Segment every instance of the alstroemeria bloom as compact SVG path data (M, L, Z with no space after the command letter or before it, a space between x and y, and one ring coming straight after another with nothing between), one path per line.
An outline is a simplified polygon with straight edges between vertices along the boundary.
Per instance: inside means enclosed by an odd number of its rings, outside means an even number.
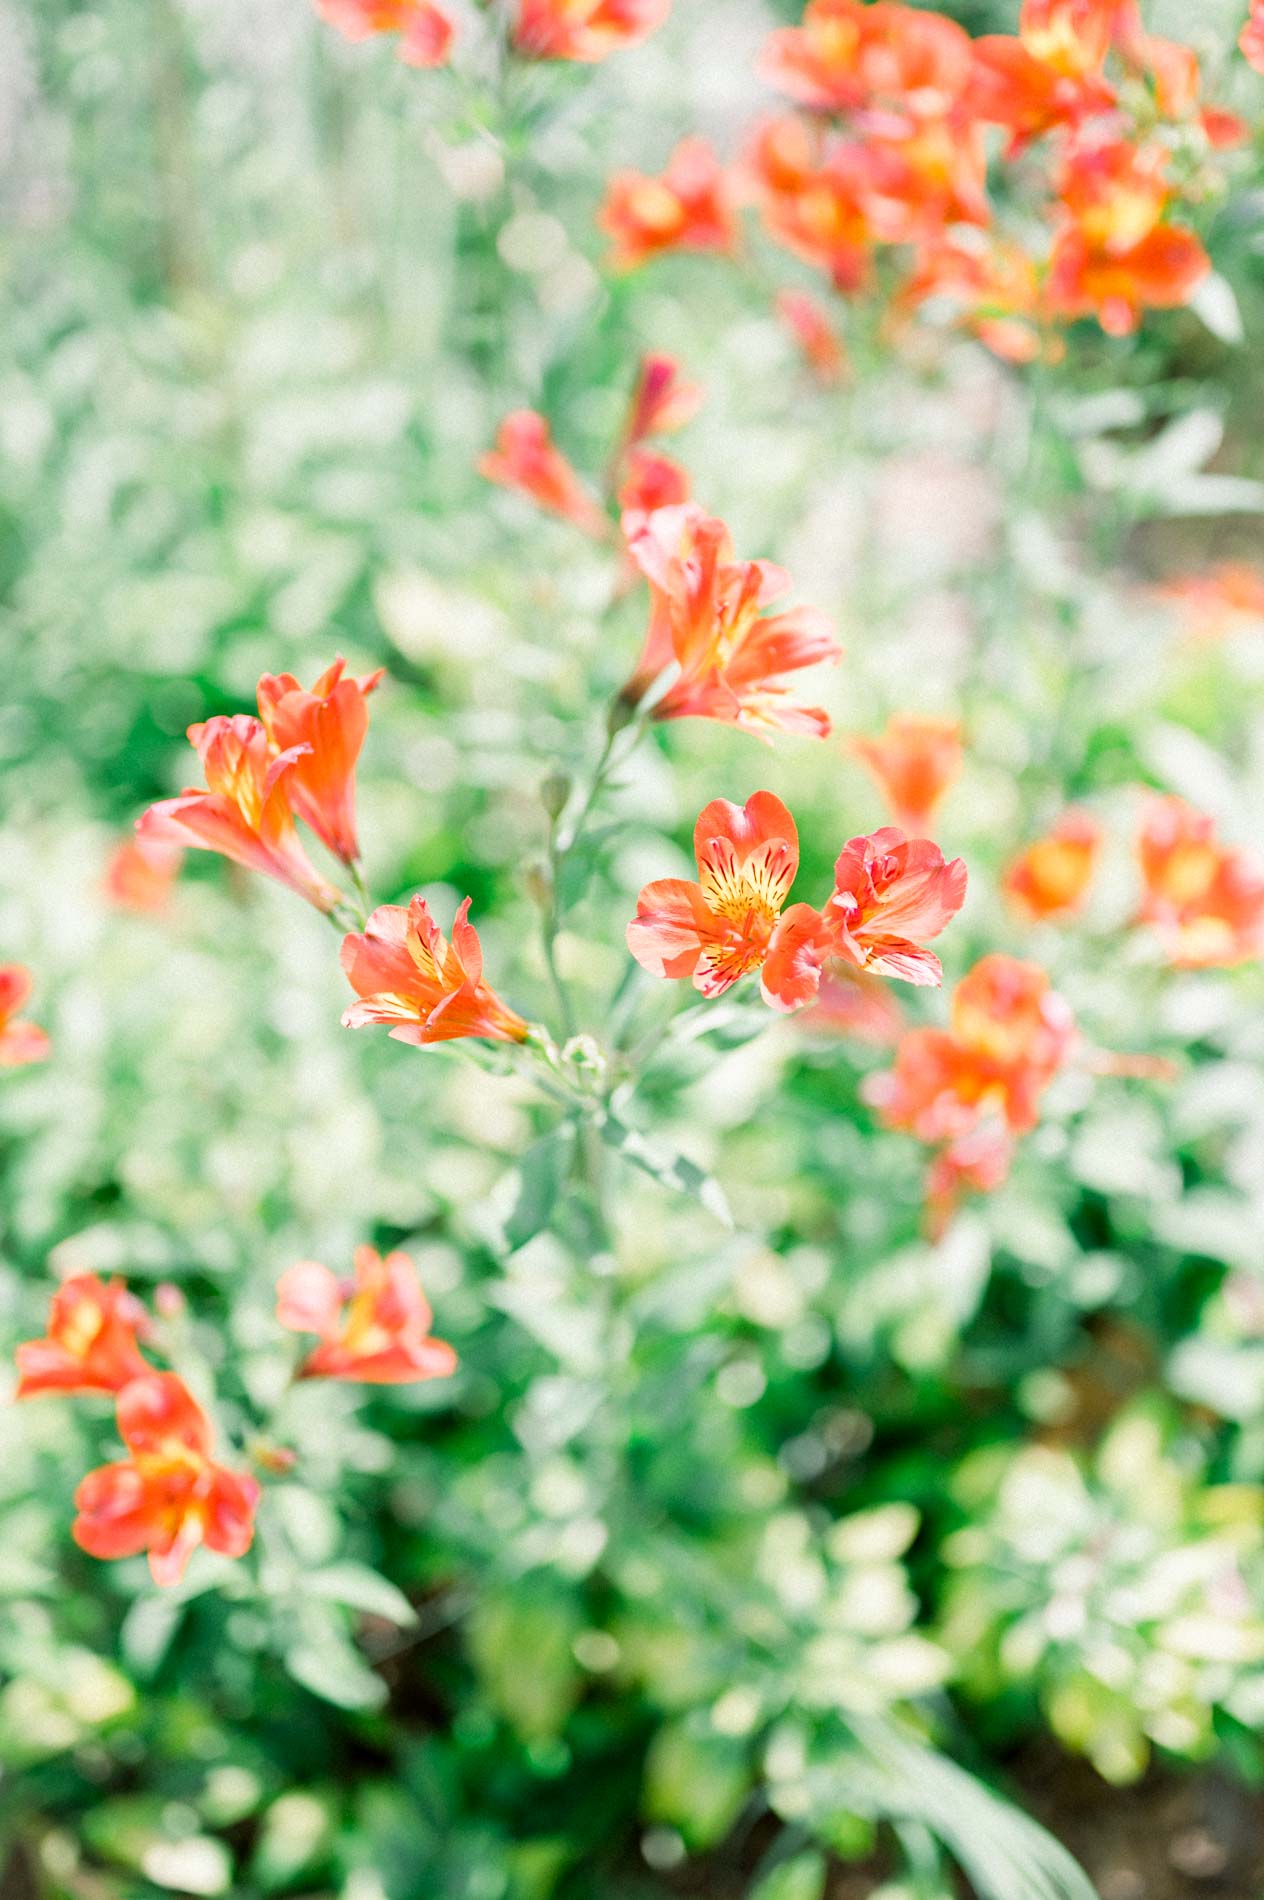
M371 1383L403 1383L450 1375L456 1367L456 1354L449 1344L429 1336L432 1314L410 1257L399 1250L383 1257L370 1246L360 1246L354 1253L354 1281L346 1285L327 1267L317 1262L300 1262L283 1273L277 1285L277 1317L281 1325L293 1331L318 1334L320 1341L299 1368L299 1378L329 1377Z
M649 517L661 508L679 506L689 500L690 484L687 472L671 458L643 447L634 447L628 453L617 495L623 535L629 540L648 524Z
M16 1397L21 1399L45 1392L120 1391L128 1382L151 1371L138 1348L137 1333L148 1325L145 1310L120 1279L107 1283L92 1273L69 1276L52 1296L46 1336L19 1344L15 1354L19 1377Z
M538 507L572 521L587 533L599 538L609 530L606 517L573 468L553 443L548 421L536 411L520 410L505 417L499 428L494 449L483 454L478 461L479 472L487 479L528 496Z
M1136 329L1143 309L1184 306L1211 269L1210 259L1192 230L1162 221L1171 190L1162 174L1167 155L1159 148L1138 149L1123 140L1073 150L1063 168L1058 191L1069 220L1054 240L1045 291L1049 312L1066 318L1094 315L1107 335L1124 336Z
M1243 851L1217 841L1214 819L1173 796L1153 797L1147 803L1136 847L1144 885L1140 919L1153 929L1172 962L1181 967L1230 966L1259 957L1264 950L1264 869Z
M776 300L777 313L792 335L806 363L821 382L829 384L840 380L847 368L847 358L844 346L828 316L816 299L804 292L788 289L778 292Z
M962 26L941 14L884 0L809 0L800 26L774 30L766 43L758 65L762 76L797 103L818 110L836 112L879 106L901 114L936 116L947 110L960 95L971 70L971 41Z
M706 141L695 136L682 141L673 152L663 173L656 177L629 170L613 173L608 182L597 224L614 243L610 261L613 268L628 270L665 251L677 250L730 252L736 247L738 229L725 170Z
M1101 828L1091 814L1073 807L1062 814L1049 833L1026 848L1005 870L1001 887L1008 898L1031 921L1070 915L1082 904L1095 870L1102 841Z
M483 979L483 957L478 935L468 920L470 898L464 899L455 916L451 945L445 942L423 898L414 895L408 906L382 905L369 918L363 934L347 934L341 948L341 965L358 999L342 1016L343 1027L357 1028L375 1024L388 1025L392 1038L418 1046L471 1036L518 1042L526 1039L529 1025L500 999Z
M763 966L799 861L797 830L791 814L776 795L759 790L741 808L722 798L710 802L698 817L693 835L699 881L671 878L652 881L639 894L636 916L627 928L627 946L638 963L654 976L689 981L704 997L718 997L743 976ZM785 1007L779 995L764 985L764 998L772 1007Z
M649 353L642 358L629 405L623 440L627 449L633 448L651 435L676 431L692 419L703 401L701 386L684 380L676 359L663 353Z
M864 1098L878 1108L886 1125L907 1130L926 1142L956 1141L990 1119L998 1119L1011 1134L1027 1132L1037 1124L1039 1099L1070 1051L1075 1032L1071 1014L1040 967L999 953L983 958L956 989L951 1008L951 1029L916 1028L900 1039L894 1069L866 1080Z
M961 858L946 861L940 848L926 838L909 838L891 826L847 842L835 865L835 890L822 912L834 956L868 971L923 986L940 984L943 974L937 957L923 946L923 940L938 936L964 904L967 880L966 866Z
M17 1067L43 1060L49 1052L50 1042L46 1032L33 1023L19 1017L18 1013L28 999L32 985L29 971L22 965L0 965L0 1067Z
M355 769L368 727L367 697L383 679L384 668L358 678L344 677L345 662L340 655L307 692L292 674L262 676L258 685L259 715L276 754L298 753L287 783L288 796L295 812L335 856L350 864L359 856L355 817Z
M156 839L143 840L136 838L120 843L111 854L102 882L103 893L109 902L120 908L143 913L157 913L166 907L183 859L183 847Z
M138 839L213 851L288 886L324 912L333 909L342 895L309 863L295 828L288 781L308 748L296 746L274 755L263 723L249 715L219 716L188 728L188 738L200 755L207 789L191 788L150 808L137 823Z
M1029 142L1056 128L1072 128L1113 108L1116 93L1103 74L1120 10L1117 0L1023 0L1018 36L986 35L973 42L974 69L967 97L969 109L985 121L1006 127L1011 134L1008 156L1014 156Z
M668 17L672 0L519 0L518 14L511 38L515 52L530 58L595 63L622 48L636 44L658 29Z
M212 1459L213 1439L209 1422L180 1379L173 1373L149 1372L125 1385L117 1400L117 1424L129 1457L89 1472L74 1494L78 1514L72 1526L72 1537L90 1555L108 1560L147 1552L154 1581L163 1587L177 1583L198 1544L229 1557L241 1557L251 1546L259 1487L252 1477L229 1470Z
M448 62L455 33L452 21L432 0L315 0L320 17L351 41L358 42L380 33L397 32L401 36L398 49L399 58L405 63L427 68L440 67Z
M758 127L745 160L744 175L758 203L769 235L805 262L828 272L835 287L846 295L861 289L869 274L877 235L869 212L874 193L875 156L869 146L857 140L830 139L801 119L783 116Z
M827 736L830 722L824 709L803 705L784 682L796 671L841 658L841 650L826 615L808 606L773 615L762 611L791 584L784 571L765 562L736 561L726 526L694 504L658 510L629 540L629 552L651 584L651 618L644 649L622 698L635 705L674 662L680 673L653 706L654 718L707 717L763 733L775 728Z
M1158 596L1178 607L1191 633L1197 638L1218 639L1247 626L1264 624L1264 570L1245 561L1225 561L1215 565L1207 573L1177 577L1156 589Z
M952 321L971 332L994 354L1009 362L1032 362L1051 347L1042 338L1042 298L1036 262L1021 247L994 234L957 228L922 247L913 273L898 294L898 307L944 306Z
M938 806L959 775L964 755L959 721L911 714L891 716L883 732L874 738L853 737L849 749L873 776L883 794L899 827L913 835L925 835L932 827Z
M1257 71L1264 74L1264 0L1251 0L1250 14L1238 38L1238 47L1249 64Z

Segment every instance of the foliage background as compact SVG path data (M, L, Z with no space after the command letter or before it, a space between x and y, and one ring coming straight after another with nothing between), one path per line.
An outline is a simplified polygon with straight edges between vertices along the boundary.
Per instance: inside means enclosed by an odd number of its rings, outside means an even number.
M806 380L767 298L795 269L752 243L746 266L673 258L625 280L604 277L592 212L615 165L659 166L677 136L699 128L729 154L766 101L751 66L772 16L747 0L682 0L663 34L592 71L542 72L504 98L398 68L385 47L345 48L293 0L264 10L240 0L50 0L0 13L0 615L5 657L0 947L33 967L55 1058L0 1094L3 1337L38 1332L51 1274L76 1266L180 1285L189 1302L171 1348L230 1430L266 1430L300 1450L296 1474L269 1486L257 1565L198 1558L183 1589L159 1599L135 1565L97 1567L68 1542L73 1477L109 1445L105 1411L44 1402L0 1415L0 1757L11 1880L58 1894L332 1892L352 1900L662 1894L700 1877L772 1900L811 1900L850 1858L920 1899L950 1890L920 1822L874 1842L857 1738L895 1707L986 1781L1050 1728L1116 1781L1141 1773L1152 1746L1257 1785L1264 1651L1263 1067L1258 972L1172 977L1121 934L1135 899L1126 845L1140 783L1176 789L1249 841L1264 809L1259 637L1183 645L1138 580L1260 545L1264 181L1256 153L1205 234L1242 313L1246 344L1177 312L1125 345L1076 334L1064 365L1022 380L950 335L893 355L857 316L852 386L826 395ZM874 730L890 709L961 712L970 743L938 837L971 865L971 899L944 951L950 980L997 946L1045 961L1094 1043L1176 1059L1174 1084L1066 1076L1007 1188L931 1247L920 1236L920 1153L876 1129L856 1090L874 1054L788 1025L697 1040L648 986L623 988L622 928L641 882L679 867L698 806L768 785L801 817L805 886L824 880L841 839L882 822L875 792L841 748L682 724L642 747L561 945L586 1025L622 1028L650 1053L637 1104L726 1191L735 1227L607 1157L604 1203L555 1200L573 1157L525 1085L337 1027L344 991L324 921L210 860L190 864L163 919L109 910L99 889L107 854L144 804L183 782L189 721L249 704L259 672L386 664L360 784L370 886L381 902L421 889L443 913L469 892L498 986L531 1016L550 1009L522 867L543 844L542 775L588 764L643 627L636 593L609 610L608 557L479 480L473 464L509 407L541 406L580 467L602 466L641 349L671 350L708 390L680 454L743 552L774 555L841 624L849 654L826 688L840 730ZM464 1370L441 1388L282 1392L290 1360L270 1317L276 1274L302 1256L343 1267L361 1239L408 1246ZM995 898L998 867L1070 798L1089 798L1116 840L1087 921L1072 932L1022 932ZM1229 1513L1248 1585L1224 1656L1188 1656L1171 1633L1183 1596L1140 1613L1119 1578L1197 1542ZM1232 61L1233 7L1152 21L1198 41L1216 92L1258 119L1259 83ZM1037 1458L1067 1547L1009 1528L994 1486L1013 1456ZM954 8L974 31L1013 23L1005 6Z

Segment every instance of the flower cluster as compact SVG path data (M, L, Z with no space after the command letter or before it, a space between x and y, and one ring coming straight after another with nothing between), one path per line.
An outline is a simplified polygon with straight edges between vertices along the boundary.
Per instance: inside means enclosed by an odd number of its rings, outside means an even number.
M24 1066L45 1059L49 1049L49 1038L43 1029L19 1015L29 995L32 986L29 972L22 965L0 965L0 1067Z
M1136 847L1144 886L1140 920L1151 928L1169 959L1180 967L1228 966L1258 957L1264 949L1264 869L1242 850L1217 840L1214 820L1175 797L1154 797L1146 806Z
M797 830L791 814L775 795L761 790L740 808L720 798L699 815L693 836L699 880L659 879L643 888L627 936L629 948L641 966L660 978L687 979L706 998L721 995L744 975L758 971L764 1002L778 1011L794 1010L817 997L823 970L835 963L917 984L938 985L942 975L938 959L919 940L937 936L964 903L967 869L960 858L949 862L929 839L908 840L894 827L848 841L837 860L834 891L819 910L804 902L784 907L800 863Z
M518 0L508 28L508 43L513 53L527 60L594 63L647 37L667 19L672 0ZM431 0L316 0L317 10L323 20L355 43L380 34L397 34L399 59L417 67L436 67L448 64L456 37L456 27L446 11Z
M214 1430L205 1412L176 1372L157 1369L140 1350L156 1341L156 1329L145 1307L119 1279L107 1283L91 1273L65 1279L51 1300L46 1336L17 1346L18 1400L49 1394L110 1394L115 1400L117 1429L128 1456L90 1471L76 1490L72 1535L81 1548L97 1558L124 1558L146 1552L155 1583L177 1584L197 1546L237 1559L250 1549L261 1488L255 1478L218 1462ZM409 1256L396 1251L383 1260L371 1247L357 1249L354 1282L344 1287L325 1266L303 1262L283 1273L277 1289L277 1320L290 1330L317 1334L319 1341L295 1375L391 1384L451 1375L457 1363L450 1345L429 1336L431 1313Z

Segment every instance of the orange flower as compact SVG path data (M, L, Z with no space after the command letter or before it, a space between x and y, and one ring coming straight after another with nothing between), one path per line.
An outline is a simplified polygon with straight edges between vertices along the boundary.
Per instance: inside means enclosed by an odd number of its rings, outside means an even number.
M326 1266L316 1262L300 1262L283 1273L277 1285L277 1318L289 1330L318 1334L321 1343L302 1361L299 1378L328 1377L371 1383L402 1383L452 1375L458 1361L452 1347L429 1335L432 1314L411 1259L403 1252L392 1252L383 1259L372 1247L360 1246L354 1253L354 1281L346 1286Z
M1071 808L1061 815L1049 834L1030 845L1010 865L1002 878L1002 889L1014 905L1031 921L1065 916L1077 910L1082 903L1095 870L1102 840L1101 828L1089 812Z
M319 875L307 859L294 825L288 781L309 747L295 746L274 756L263 723L247 715L219 716L188 728L188 737L200 755L208 789L189 788L178 797L153 805L137 823L137 836L145 848L153 841L213 851L286 885L324 912L332 910L342 894Z
M1177 577L1156 590L1159 597L1179 608L1191 634L1200 639L1219 639L1249 624L1264 622L1264 570L1244 561L1225 561L1216 565L1205 574Z
M986 35L972 42L973 74L966 95L966 109L985 122L1006 127L1010 135L1007 157L1014 157L1030 142L1057 128L1073 129L1093 116L1111 111L1116 95L1103 73L1118 10L1114 0L1026 0L1021 13L1019 35Z
M780 118L758 128L744 167L771 237L807 263L827 271L838 290L852 294L866 282L877 237L868 211L873 191L875 161L871 150L857 141L825 141L819 131L797 118Z
M784 682L788 675L818 663L838 661L842 654L826 616L811 607L770 615L761 610L788 588L790 578L767 562L736 562L725 523L706 516L696 504L658 510L630 539L629 552L651 584L651 621L641 657L622 697L635 706L674 663L680 672L653 706L654 718L707 717L763 733L777 728L827 736L830 722L822 709L803 705Z
M19 1380L16 1397L21 1399L45 1392L118 1391L130 1381L151 1371L138 1349L136 1333L145 1331L148 1321L143 1307L120 1279L107 1283L91 1273L68 1277L52 1296L46 1337L22 1343L15 1349Z
M678 506L688 501L690 489L689 477L684 469L670 458L643 447L634 447L627 454L624 466L625 471L617 494L623 534L629 540L647 524L650 516L660 508Z
M1073 150L1063 168L1058 191L1069 220L1055 239L1046 287L1049 311L1068 318L1093 315L1109 335L1124 336L1136 329L1143 309L1184 305L1211 268L1207 253L1193 231L1161 221L1171 191L1163 175L1166 154L1159 147L1137 148L1122 140Z
M358 999L342 1016L343 1027L358 1028L373 1024L389 1024L392 1038L418 1046L472 1036L519 1042L526 1038L529 1026L501 1000L482 978L483 960L478 934L468 922L469 898L464 899L456 914L451 945L446 944L423 899L415 895L408 906L380 906L370 917L363 934L347 934L341 948L341 965Z
M897 823L908 833L921 836L930 830L939 804L959 776L963 755L960 724L955 721L913 714L891 716L883 733L873 739L853 737L849 749L875 779Z
M626 270L636 267L654 255L671 250L732 252L737 242L737 227L725 172L706 141L692 136L679 143L659 178L632 171L620 171L611 175L597 222L615 246L609 259L613 268Z
M776 311L793 336L807 364L821 383L837 383L845 373L847 361L845 348L829 318L816 299L801 291L786 289L777 293Z
M1245 852L1217 841L1214 820L1174 796L1155 796L1147 802L1136 846L1144 888L1139 920L1151 926L1171 961L1179 967L1231 966L1258 957L1264 949L1264 870Z
M565 457L553 445L548 421L535 411L521 409L505 417L498 430L495 448L481 455L477 469L486 479L524 494L544 510L567 518L589 534L600 538L609 530L606 518Z
M923 247L914 271L900 293L899 304L914 309L926 304L943 304L959 324L973 332L986 347L1003 360L1020 363L1036 360L1042 353L1040 286L1035 262L1019 246L987 233L955 231Z
M151 1573L160 1587L178 1583L197 1544L233 1558L243 1555L250 1547L259 1488L254 1478L228 1470L213 1460L210 1423L176 1374L148 1372L123 1387L117 1401L117 1426L129 1453L127 1459L98 1468L85 1477L74 1494L78 1514L72 1527L73 1538L88 1554L101 1558L120 1558L148 1551Z
M964 29L944 15L883 0L867 5L861 0L809 0L801 25L772 32L760 60L760 75L799 104L818 110L835 112L882 106L900 114L927 117L941 115L959 96L970 74L971 42Z
M427 68L438 67L448 63L455 30L452 21L430 0L316 0L317 11L324 20L353 42L359 42L379 33L400 32L399 58L406 63Z
M274 754L296 753L295 764L287 779L287 792L294 811L332 853L350 865L359 855L355 818L355 768L368 726L367 697L385 676L382 668L358 679L342 677L345 663L340 655L307 692L291 674L262 676L258 685L259 714Z
M620 49L637 43L659 28L668 17L672 0L521 0L512 38L515 51L529 58L595 63Z
M1264 73L1264 0L1251 0L1249 17L1239 36L1237 44L1248 63L1258 72Z
M103 893L108 901L120 908L145 913L157 913L167 906L172 886L183 860L182 847L156 839L142 840L138 838L120 843L111 854L102 882Z
M905 1129L927 1142L955 1142L991 1119L1013 1134L1029 1131L1037 1123L1039 1098L1068 1055L1075 1031L1066 1003L1051 990L1047 974L1037 966L998 953L982 958L958 987L951 1006L950 1029L918 1028L907 1032L898 1046L895 1068L866 1082L865 1096L889 1127Z
M1078 79L1101 73L1110 49L1119 10L1119 0L1023 0L1018 34L1024 47L1033 58L1065 78Z
M946 1145L935 1157L928 1172L926 1184L926 1206L930 1238L941 1238L965 1193L993 1193L1007 1178L1014 1150L1013 1140L1001 1123L988 1120Z
M623 440L625 448L632 448L654 434L675 432L693 418L702 402L703 394L701 387L683 380L678 362L667 354L649 353L642 358L630 402Z
M660 879L645 886L638 897L637 914L627 929L627 945L639 965L658 977L689 980L704 997L719 997L745 974L762 968L800 859L795 820L778 797L759 790L741 808L721 798L708 803L696 822L693 841L700 880ZM779 996L764 985L764 999L774 1007L783 1007Z
M0 965L0 1067L22 1066L45 1059L49 1051L50 1043L46 1032L29 1021L18 1018L17 1013L26 1002L32 986L29 971L21 965Z

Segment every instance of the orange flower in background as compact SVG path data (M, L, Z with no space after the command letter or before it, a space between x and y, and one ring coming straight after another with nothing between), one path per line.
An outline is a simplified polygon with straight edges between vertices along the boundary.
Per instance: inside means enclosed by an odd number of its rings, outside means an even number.
M1205 574L1178 577L1163 584L1155 590L1158 597L1176 607L1182 616L1190 633L1198 639L1219 639L1251 624L1264 624L1264 570L1245 561L1226 561L1217 564Z
M876 161L870 149L858 141L825 140L817 129L799 119L786 117L767 122L757 130L743 169L757 201L770 236L805 262L828 272L835 287L847 295L859 289L868 278L876 236L869 212Z
M122 1388L117 1401L117 1424L129 1458L99 1468L86 1475L74 1495L78 1514L72 1526L72 1537L90 1555L111 1560L148 1551L151 1574L160 1586L174 1585L182 1577L190 1555L199 1544L228 1557L241 1557L250 1548L259 1487L253 1478L227 1469L212 1459L213 1440L209 1421L176 1374L148 1372Z
M1170 960L1179 967L1230 966L1256 958L1264 951L1264 869L1244 851L1218 842L1214 819L1173 796L1155 796L1147 801L1137 841L1137 854L1144 885L1139 919L1153 929Z
M553 445L548 421L535 411L521 409L505 417L499 428L494 449L481 455L477 469L486 479L524 494L546 511L560 515L595 537L605 536L609 525L605 516L566 458Z
M801 105L828 113L880 106L903 115L926 117L944 114L960 95L971 72L971 41L962 27L942 14L881 0L809 0L800 26L775 30L766 42L759 64L760 76Z
M318 1334L321 1343L302 1361L299 1378L329 1377L371 1383L404 1383L451 1375L458 1361L451 1346L429 1335L432 1313L409 1255L396 1251L383 1258L371 1246L360 1246L354 1253L354 1281L341 1283L329 1268L317 1262L300 1262L283 1273L277 1285L277 1317L281 1325L293 1331Z
M687 472L670 458L643 447L635 447L629 451L624 464L624 472L617 494L623 534L629 539L646 525L650 516L660 508L684 504L689 498L690 484Z
M1119 0L1023 0L1018 35L1029 55L1066 78L1081 78L1100 73L1111 47L1120 10Z
M760 790L742 808L720 798L705 806L694 827L694 845L699 881L671 878L652 881L639 894L636 916L627 928L628 947L637 962L654 976L689 981L704 997L718 997L747 973L762 968L799 863L797 828L789 811L776 795ZM765 987L765 1000L778 1007L778 998Z
M143 913L157 913L167 906L173 885L183 861L183 851L180 846L153 839L134 838L120 843L111 854L102 882L103 894L109 902L120 908Z
M29 971L22 965L0 965L0 1067L17 1067L41 1061L49 1054L50 1042L46 1032L33 1023L19 1017L18 1012L28 1000L32 985Z
M21 1399L47 1392L119 1391L130 1381L152 1370L139 1351L136 1335L146 1330L149 1316L120 1279L107 1283L92 1273L69 1276L52 1296L46 1336L20 1344L15 1350L19 1379L16 1397Z
M422 898L414 896L408 906L383 905L372 913L362 934L350 933L342 940L341 965L358 999L342 1016L343 1027L358 1028L374 1024L388 1025L392 1038L418 1046L472 1036L517 1042L525 1040L529 1027L483 980L483 957L478 935L468 921L469 897L457 910L451 944L446 943Z
M809 368L822 383L831 384L840 381L847 370L847 357L844 345L825 311L815 298L804 292L788 289L778 292L775 305L777 313L791 334Z
M278 756L293 752L298 756L287 779L287 792L294 811L333 854L349 864L359 857L355 818L355 769L368 727L367 698L385 676L382 668L357 679L343 676L345 663L340 655L307 692L291 674L262 676L258 685L259 714L273 750Z
M380 33L397 32L401 36L398 51L400 59L406 63L426 68L442 66L448 62L455 33L453 22L430 0L316 0L317 10L323 20L355 43Z
M941 1238L966 1193L988 1193L996 1191L1007 1178L1013 1157L1014 1141L1001 1123L985 1121L942 1148L933 1160L927 1175L925 1199L930 1239Z
M614 244L609 260L614 269L628 270L663 252L674 250L730 252L736 248L738 229L728 181L723 167L706 141L693 136L679 143L659 177L628 170L616 172L609 179L597 223Z
M967 95L967 108L983 121L1005 127L1010 135L1007 157L1016 156L1028 143L1057 128L1072 130L1090 118L1113 109L1116 93L1102 72L1113 40L1120 9L1116 0L1026 0L1020 13L1019 35L986 35L972 42L973 72Z
M1073 807L1062 814L1048 835L1028 846L1008 867L1002 879L1002 890L1019 911L1032 921L1066 916L1081 907L1096 868L1102 842L1101 828L1090 813Z
M674 432L687 424L697 412L703 400L702 387L683 379L677 359L663 353L649 353L642 358L630 401L623 439L625 448L632 449L651 435Z
M137 835L144 849L154 841L213 851L288 886L324 912L335 908L342 895L310 865L295 828L288 781L308 748L300 745L274 755L263 723L247 715L219 716L189 727L187 735L201 757L207 789L189 788L181 796L156 803L138 820Z
M875 738L853 737L848 748L872 775L882 792L898 825L909 834L922 835L929 831L941 801L958 777L964 757L959 721L913 714L892 715L882 733Z
M1257 71L1264 74L1264 0L1251 0L1249 17L1239 36L1237 44L1246 61Z
M1032 362L1049 349L1041 334L1042 309L1040 284L1036 263L1021 247L989 233L956 230L922 247L915 269L899 294L898 305L910 309L942 303L954 322L972 332L986 347L1003 360L1018 363Z
M762 611L791 584L784 571L767 563L735 561L727 527L693 503L659 510L630 538L629 551L651 585L651 620L641 658L621 697L635 706L672 665L680 672L653 706L654 718L707 717L765 734L775 728L826 737L830 724L824 709L803 705L784 681L802 668L840 659L841 650L826 615L807 606L774 615Z
M669 15L672 0L520 0L512 41L515 51L528 58L595 63L620 49L636 44L658 29Z
M1167 154L1159 147L1143 148L1118 140L1074 149L1065 160L1059 180L1059 196L1068 219L1054 241L1045 293L1050 312L1065 317L1095 316L1108 335L1124 336L1136 329L1143 309L1183 306L1212 267L1206 252L1193 231L1162 221L1172 191L1164 175Z

